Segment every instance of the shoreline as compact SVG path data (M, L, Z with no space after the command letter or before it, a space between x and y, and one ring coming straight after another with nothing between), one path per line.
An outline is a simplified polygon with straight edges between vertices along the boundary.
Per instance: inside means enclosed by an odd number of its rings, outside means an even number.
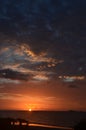
M16 125L13 126L13 125L9 126L1 126L0 129L7 130L7 129L12 130L70 130L70 129L62 127L49 127L37 125L32 126L31 124L31 126L27 126L23 125L22 126ZM72 128L71 130L73 130Z
M71 130L73 129L69 127L59 126L54 126L41 124L36 124L30 123L29 126L38 127L51 128L59 129L66 130Z

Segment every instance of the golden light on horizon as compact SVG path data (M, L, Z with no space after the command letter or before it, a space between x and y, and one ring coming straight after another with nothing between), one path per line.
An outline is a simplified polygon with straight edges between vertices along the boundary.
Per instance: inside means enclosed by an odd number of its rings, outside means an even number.
M33 107L32 104L27 105L29 104L24 104L27 106L27 110L29 111L33 111L31 110L35 108Z
M30 113L32 110L30 107L29 109Z

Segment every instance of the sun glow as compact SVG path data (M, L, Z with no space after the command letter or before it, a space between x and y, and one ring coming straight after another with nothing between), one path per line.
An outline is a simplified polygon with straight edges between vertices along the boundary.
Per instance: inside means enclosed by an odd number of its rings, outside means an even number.
M32 111L31 107L30 109L29 107L29 111Z
M28 111L36 110L35 109L35 104L25 104L26 107Z

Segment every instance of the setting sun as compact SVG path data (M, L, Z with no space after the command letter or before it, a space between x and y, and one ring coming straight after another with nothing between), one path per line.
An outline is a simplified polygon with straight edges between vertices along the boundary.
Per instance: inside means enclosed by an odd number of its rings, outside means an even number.
M30 111L32 111L31 107L29 110Z
M31 106L31 104L27 105L29 104L25 104L28 110L31 111L32 111Z

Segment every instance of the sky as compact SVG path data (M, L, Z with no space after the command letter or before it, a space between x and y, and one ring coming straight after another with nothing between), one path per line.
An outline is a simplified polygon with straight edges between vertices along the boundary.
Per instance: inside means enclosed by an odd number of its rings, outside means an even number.
M86 1L84 0L24 0L19 1L17 0L3 0L0 3L0 109L5 110L3 109L12 110L26 110L30 109L35 110L73 110L86 111Z

